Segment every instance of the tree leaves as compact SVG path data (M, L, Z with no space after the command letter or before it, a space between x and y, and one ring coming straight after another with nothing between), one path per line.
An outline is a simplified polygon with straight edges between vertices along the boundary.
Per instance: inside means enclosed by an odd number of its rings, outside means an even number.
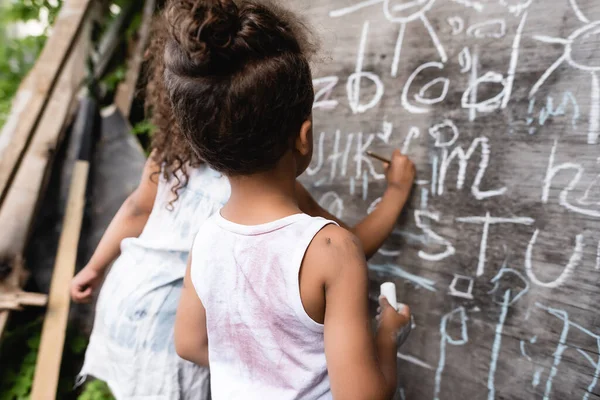
M78 400L109 400L114 399L107 384L102 381L95 380L86 384L82 392L78 397Z
M54 20L62 4L62 0L22 0L11 2L0 9L0 37L4 38L0 42L0 127L3 126L10 112L12 99L17 91L21 81L31 68L44 45L47 35L15 37L15 24L19 22L25 22L33 20L39 20L43 15L50 25Z

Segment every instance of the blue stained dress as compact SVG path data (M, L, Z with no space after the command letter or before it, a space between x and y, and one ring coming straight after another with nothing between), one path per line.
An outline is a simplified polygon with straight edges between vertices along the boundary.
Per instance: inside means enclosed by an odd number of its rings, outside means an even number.
M121 246L121 254L113 265L104 282L98 298L93 328L80 377L90 375L106 382L118 400L201 400L209 398L209 370L178 358L174 348L174 323L189 251L196 233L203 222L221 208L230 197L230 186L226 177L204 165L197 168L188 168L189 178L187 186L179 191L179 197L170 209L169 203L174 197L171 189L176 181L159 178L157 193L152 212L140 236L123 240Z

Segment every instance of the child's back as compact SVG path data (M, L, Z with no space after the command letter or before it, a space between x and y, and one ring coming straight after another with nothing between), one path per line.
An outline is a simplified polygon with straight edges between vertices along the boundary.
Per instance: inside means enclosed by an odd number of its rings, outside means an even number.
M226 399L243 398L285 399L308 398L313 399L330 398L330 388L325 357L323 335L324 326L312 320L303 307L299 285L299 272L306 250L316 234L331 221L302 214L295 214L268 223L250 226L237 224L227 220L217 213L199 231L192 252L191 280L205 308L209 348L209 360L212 377L211 389L214 397Z
M175 327L175 345L179 356L211 368L213 399L314 399L329 398L382 400L392 398L396 384L396 350L399 330L408 323L408 309L399 314L384 301L375 347L368 314L367 293L368 282L365 255L355 236L326 220L301 214L295 178L309 166L313 151L312 110L314 98L306 27L290 13L263 2L222 0L173 0L165 13L173 28L165 53L165 81L180 128L200 159L229 178L232 194L226 205L197 235L186 275ZM389 187L375 211L361 225L366 242L379 246L391 231L410 190L414 169L407 159L396 152L387 173Z

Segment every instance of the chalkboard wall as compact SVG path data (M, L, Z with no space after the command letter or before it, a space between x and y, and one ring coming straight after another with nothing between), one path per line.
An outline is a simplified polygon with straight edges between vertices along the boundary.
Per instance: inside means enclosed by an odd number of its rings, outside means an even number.
M400 300L411 305L414 315L414 331L398 354L400 382L398 399L598 399L600 395L600 316L598 310L600 295L600 83L600 0L334 0L294 0L289 6L303 13L321 38L322 51L315 61L315 151L312 164L302 178L323 206L348 222L355 222L375 206L386 185L381 164L364 156L365 149L388 155L397 147L414 159L418 177L410 204L390 239L370 262L374 299L380 281L395 280Z

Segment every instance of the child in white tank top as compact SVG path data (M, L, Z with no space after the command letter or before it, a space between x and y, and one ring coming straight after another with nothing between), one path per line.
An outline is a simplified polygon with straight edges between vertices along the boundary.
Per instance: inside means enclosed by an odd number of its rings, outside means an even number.
M306 27L294 15L275 6L251 1L172 1L164 11L171 30L165 53L165 82L180 128L199 158L229 178L232 196L223 208L200 227L191 252L175 324L175 347L180 357L211 368L211 392L214 399L311 399L350 398L391 399L396 389L396 365L397 337L411 317L406 305L397 312L382 298L378 334L374 338L369 325L367 290L368 281L365 253L372 254L391 232L411 189L415 166L396 150L387 171L388 187L375 211L350 230L339 226L328 213L314 213L325 218L302 214L301 205L307 195L295 180L309 165L312 155L312 107L314 95L309 64L310 44Z

